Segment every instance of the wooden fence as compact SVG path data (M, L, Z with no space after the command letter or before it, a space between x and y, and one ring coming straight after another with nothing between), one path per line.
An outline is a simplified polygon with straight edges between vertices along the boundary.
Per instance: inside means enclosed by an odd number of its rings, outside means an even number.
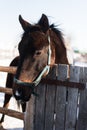
M72 66L72 64L70 67L66 65L60 65L53 67L52 71L46 79L42 80L42 83L35 89L36 93L38 93L39 96L36 97L32 95L32 96L31 100L27 103L27 109L25 115L25 124L24 129L27 130L87 130L87 89L86 91L87 84L86 86L87 78L87 68L83 67Z
M86 81L87 83L87 68L83 67L79 67L71 65L72 66L62 65L57 65L59 66L54 66L52 70L46 79L43 79L41 83L35 88L35 92L39 95L35 97L33 94L30 100L27 104L27 108L26 112L24 116L24 121L25 125L24 126L24 130L87 130L87 86ZM11 73L15 73L16 69L14 71L8 72ZM8 111L9 110L5 110L4 112ZM3 70L5 72L8 70ZM9 112L6 113L10 113L10 110Z
M13 110L0 107L0 113L2 113L9 116L23 120L24 120L24 114L21 112L20 112ZM15 74L16 70L16 67L10 67L0 66L0 71L2 72L6 72L10 73ZM12 96L12 89L8 88L5 88L0 86L0 92L2 93L11 94Z

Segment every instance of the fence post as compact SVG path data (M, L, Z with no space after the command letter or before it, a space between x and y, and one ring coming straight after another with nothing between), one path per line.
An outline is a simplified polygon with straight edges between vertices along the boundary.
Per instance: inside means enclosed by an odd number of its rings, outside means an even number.
M78 121L77 130L87 130L87 89L84 89L83 91L80 91L80 95L79 108L79 114ZM80 82L85 83L87 82L87 67L82 67L80 73ZM87 88L87 84L86 83L86 88Z
M56 116L55 114L56 117L55 122L55 130L64 130L65 128L65 116L66 104L66 100L67 88L62 86L57 86L56 93L56 99L55 112ZM57 79L60 80L64 81L67 80L68 76L68 66L66 65L58 65L58 70L57 68L58 74Z

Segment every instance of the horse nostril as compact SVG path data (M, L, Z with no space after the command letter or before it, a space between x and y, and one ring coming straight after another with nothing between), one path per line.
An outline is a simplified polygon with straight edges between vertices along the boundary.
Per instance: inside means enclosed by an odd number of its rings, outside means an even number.
M16 100L20 100L22 98L23 94L22 90L19 89L15 90L14 95L14 96Z
M15 95L18 97L20 97L20 94L18 90L16 90Z

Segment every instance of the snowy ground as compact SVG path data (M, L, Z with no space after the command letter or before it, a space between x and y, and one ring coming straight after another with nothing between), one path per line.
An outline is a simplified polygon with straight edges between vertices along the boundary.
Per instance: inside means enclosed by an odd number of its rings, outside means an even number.
M0 130L23 130L23 121L18 119L7 116L5 116L5 120L4 123L0 126ZM0 72L0 86L4 87L5 86L6 76L8 74ZM19 110L18 109L16 103L14 98L13 97L10 101L10 104L9 108L11 109L21 111ZM4 59L0 58L0 65L4 65L8 66L11 60L11 59L4 58L6 59ZM0 107L4 106L3 105L4 98L4 94L0 93ZM1 113L0 116L1 118Z

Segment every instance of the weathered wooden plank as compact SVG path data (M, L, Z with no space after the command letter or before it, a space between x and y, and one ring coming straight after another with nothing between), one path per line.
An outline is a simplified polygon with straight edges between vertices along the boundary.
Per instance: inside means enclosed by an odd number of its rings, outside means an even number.
M24 120L24 114L20 112L9 109L4 108L0 107L0 113L2 113L9 116L23 120Z
M66 108L66 117L65 126L65 130L75 130L76 128L77 114L77 109L78 95L78 89L71 88L73 89L69 88L68 89L67 103ZM70 81L80 82L79 81L80 67L72 66L70 68Z
M17 67L12 67L14 66L8 67L4 66L0 66L0 71L2 72L6 72L14 74L16 73Z
M34 125L34 130L44 130L44 125L45 111L45 97L46 85L44 84L45 85L40 84L37 88L37 92L39 96L37 98L36 96L35 107L35 112Z
M46 94L45 107L45 126L44 130L53 130L54 122L54 113L55 99L56 86L54 85L47 85ZM48 77L50 77L50 79L53 78L51 79L56 79L56 67L54 67Z
M55 112L56 116L55 114L56 117L55 122L55 130L64 130L65 126L65 116L66 102L66 92L67 88L62 86L58 86L56 92L56 99ZM67 72L68 66L64 65L59 65L58 68L58 75L57 79L62 80L66 80L68 75L67 76L68 73Z
M5 88L0 86L0 92L12 95L13 93L11 88Z
M79 111L78 122L77 129L80 130L87 130L87 89L85 89L84 91L80 91L80 96L79 107ZM81 83L86 82L87 82L87 68L83 67L82 69L81 67L80 76L80 82L83 82ZM86 88L87 88L87 84L86 83Z
M63 86L67 87L66 86L70 88L77 88L81 90L84 90L86 87L86 83L81 83L73 82L69 81L68 83L68 79L64 81L63 80L53 79L48 78L46 79L42 79L41 83L44 84L45 83L51 85L59 86L63 87L61 86L65 87Z
M26 111L24 115L24 130L29 130L27 129L31 130L34 130L34 121L35 107L35 98L32 94L30 101L27 103L26 110Z

